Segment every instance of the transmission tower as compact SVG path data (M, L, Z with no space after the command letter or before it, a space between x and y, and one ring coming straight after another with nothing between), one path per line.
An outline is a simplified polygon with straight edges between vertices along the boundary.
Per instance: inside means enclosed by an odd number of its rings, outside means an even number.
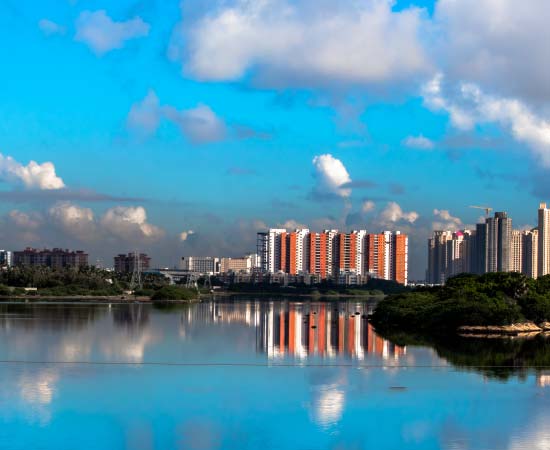
M141 258L139 253L135 250L134 255L133 268L131 280L130 285L130 290L142 289L142 271Z
M187 278L186 283L186 287L190 289L198 289L198 278L199 278L198 274L194 272L190 272Z

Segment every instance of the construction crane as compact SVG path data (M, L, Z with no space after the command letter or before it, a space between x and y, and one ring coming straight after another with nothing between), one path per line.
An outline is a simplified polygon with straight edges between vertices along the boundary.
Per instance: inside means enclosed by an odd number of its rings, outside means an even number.
M469 206L471 208L484 210L487 218L488 218L490 213L493 209L492 207L484 206L471 206L473 205Z

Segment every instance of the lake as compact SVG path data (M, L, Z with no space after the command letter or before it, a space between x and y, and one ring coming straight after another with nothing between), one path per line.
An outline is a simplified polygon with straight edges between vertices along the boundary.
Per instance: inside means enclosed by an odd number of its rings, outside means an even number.
M366 319L372 304L354 301L336 302L247 298L231 298L161 309L145 304L0 304L0 449L327 449L550 449L550 352L545 337L527 341L455 340L431 343L400 337L395 343L376 334Z

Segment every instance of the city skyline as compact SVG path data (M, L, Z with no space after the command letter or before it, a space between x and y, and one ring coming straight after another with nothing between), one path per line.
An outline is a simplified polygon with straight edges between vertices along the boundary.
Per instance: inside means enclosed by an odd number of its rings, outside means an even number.
M476 224L474 229L444 229L434 230L427 243L428 266L426 272L426 281L430 284L444 284L448 278L464 273L470 273L480 275L493 272L518 272L535 279L550 274L550 232L549 228L550 210L545 202L541 202L537 211L537 226L527 229L513 229L512 218L505 211L496 211L492 218L490 214L491 208L486 208L486 216L484 222Z
M255 250L255 232L272 227L330 229L400 230L409 235L410 279L422 279L427 262L425 244L434 229L463 229L478 222L479 214L468 205L488 205L513 217L518 228L534 227L538 219L529 206L549 199L550 119L544 105L550 95L544 43L549 30L536 14L546 6L539 0L529 8L512 2L425 0L314 2L310 0L263 2L254 9L251 2L165 2L124 0L116 4L44 1L28 5L7 1L0 5L0 33L7 44L0 51L3 58L0 145L0 248L86 248L92 260L110 261L114 252L144 251L164 266L175 266L181 254L239 256ZM333 27L325 34L325 17L335 17ZM475 37L474 42L463 42L461 32ZM222 32L232 39L219 39Z

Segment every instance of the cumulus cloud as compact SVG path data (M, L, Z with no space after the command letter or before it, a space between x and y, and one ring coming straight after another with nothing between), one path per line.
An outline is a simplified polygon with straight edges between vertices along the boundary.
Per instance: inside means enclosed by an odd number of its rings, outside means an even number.
M381 223L386 224L394 224L400 222L408 222L412 224L419 218L419 214L414 211L407 212L403 211L401 207L398 203L394 202L389 202L385 208L381 211L380 215L380 219Z
M145 209L141 206L133 207L116 206L107 210L100 220L101 226L106 230L117 237L129 240L139 238L154 240L161 237L165 234L162 229L147 222L147 214Z
M45 36L62 35L66 33L66 28L48 19L43 18L38 23L39 29L43 32Z
M432 230L446 230L455 231L462 228L463 224L460 218L452 216L448 210L444 210L434 209L433 212L435 219L432 225Z
M90 251L101 251L110 254L115 246L138 245L150 245L162 243L165 236L164 230L148 222L145 209L140 206L128 207L118 206L107 209L103 214L96 215L91 209L69 201L60 201L41 212L13 210L0 218L0 238L5 242L10 242L14 248L37 244L41 246L74 247L79 248L84 242ZM169 249L173 250L175 242L173 235ZM193 231L187 231L189 236Z
M116 22L108 16L105 10L91 11L86 10L81 13L76 22L76 31L75 40L84 43L90 47L96 54L100 56L112 50L122 48L127 40L147 36L151 26L138 17L125 21Z
M314 194L321 196L335 196L346 199L351 195L352 189L348 187L352 180L347 170L342 161L334 157L330 154L322 154L314 157L312 162L315 170L316 185L314 189Z
M13 210L8 213L8 217L11 222L19 228L27 230L36 230L41 226L42 222L42 218L39 214L35 213L27 213L17 210Z
M550 121L538 115L518 99L501 98L485 94L477 85L469 83L461 83L457 95L453 98L447 98L442 87L443 74L439 74L425 85L423 90L426 104L433 109L446 111L450 114L451 122L457 127L465 130L470 129L477 123L496 123L511 134L516 140L527 145L546 167L550 167Z
M235 0L221 3L191 23L184 21L176 29L170 48L170 55L184 63L184 71L201 80L236 80L245 76L250 69L265 83L272 85L298 86L309 85L332 85L336 83L347 83L361 85L407 79L426 72L430 64L419 38L424 22L423 10L413 7L393 12L391 0L322 2L322 8L315 0L269 0L258 2Z
M434 148L434 142L427 138L422 135L416 136L409 136L403 140L403 145L415 149L430 150Z
M361 207L361 211L366 214L374 210L375 208L375 204L374 202L370 200L367 200L363 202Z
M89 208L85 208L69 202L58 202L48 210L49 218L66 232L82 240L91 240L95 237L96 229L96 225L93 211Z
M183 135L195 144L203 144L220 141L226 138L228 133L228 128L224 121L207 105L200 104L194 108L183 110L179 110L172 106L168 105L161 105L159 99L154 91L150 90L144 99L133 104L127 118L127 125L130 130L145 136L150 136L156 132L163 118L178 126Z
M55 167L52 162L45 162L41 164L31 160L26 166L17 161L10 156L5 156L0 153L0 179L10 182L16 182L22 184L25 188L32 189L50 190L61 189L65 187L63 180L56 175Z

